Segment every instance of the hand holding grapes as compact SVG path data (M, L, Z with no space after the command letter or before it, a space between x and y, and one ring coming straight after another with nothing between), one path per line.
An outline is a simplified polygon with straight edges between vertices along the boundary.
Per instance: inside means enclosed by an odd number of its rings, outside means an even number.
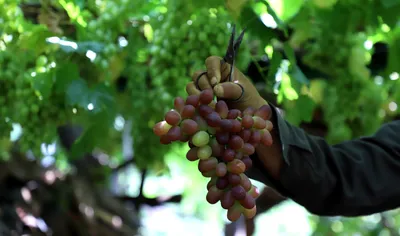
M186 90L189 95L199 94L201 90L212 88L217 98L226 101L229 108L243 111L249 107L258 108L264 105L269 105L259 94L257 90L250 80L239 70L235 66L231 80L229 82L229 76L231 65L227 63L221 63L222 58L215 56L209 56L205 62L207 72L199 71L195 73L192 78L194 80L186 86Z

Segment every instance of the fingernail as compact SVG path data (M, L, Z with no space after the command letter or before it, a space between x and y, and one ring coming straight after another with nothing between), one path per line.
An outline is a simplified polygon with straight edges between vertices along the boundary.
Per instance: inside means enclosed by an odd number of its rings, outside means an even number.
M214 87L214 92L217 97L222 97L224 96L224 92L223 87L219 84Z
M217 84L218 81L216 77L214 77L216 76L212 77L211 82L212 87L213 86Z

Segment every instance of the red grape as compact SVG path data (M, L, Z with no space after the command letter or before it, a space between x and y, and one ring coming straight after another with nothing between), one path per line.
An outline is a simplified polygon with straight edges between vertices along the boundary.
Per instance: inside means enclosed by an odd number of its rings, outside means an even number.
M228 144L229 140L229 133L225 132L217 132L216 134L216 138L218 142L219 143L223 145Z
M215 109L218 114L219 114L221 118L225 119L228 115L229 109L226 103L222 100L221 100L217 102L216 105Z
M269 146L273 144L273 140L271 135L269 131L265 130L264 129L261 135L261 143L266 146Z
M171 125L170 125L165 121L161 121L157 123L156 123L153 128L153 131L156 135L161 137L163 135L167 134L167 133L171 127Z
M180 138L180 141L183 142L188 142L190 140L190 136L186 134L183 134L183 132Z
M168 131L167 135L171 142L172 141L176 141L180 140L182 134L181 129L179 126L175 126L173 127Z
M231 132L236 133L240 132L242 129L242 125L240 121L232 119L231 121L232 123L232 127Z
M252 116L249 115L245 115L242 119L241 123L242 125L245 129L249 129L253 127L254 121L252 117Z
M207 189L208 191L211 187L216 185L217 178L216 177L212 177L208 183L207 185Z
M236 119L236 118L241 116L241 111L237 109L232 109L231 111L230 109L226 118L229 119Z
M218 143L218 142L215 138L210 141L210 145L212 149L212 155L216 157L221 157L223 153L224 149L224 146Z
M195 115L196 108L194 106L190 105L185 105L182 110L181 115L182 119L191 118Z
M182 112L183 108L185 105L185 100L181 97L176 97L174 100L174 107L178 112Z
M250 157L249 156L245 156L241 159L242 161L245 165L246 167L246 171L252 167L252 161Z
M217 179L216 186L217 188L223 190L229 186L229 182L227 178L221 177Z
M230 162L234 160L235 156L235 151L231 149L227 148L229 149L225 149L222 156L222 160L225 162Z
M246 193L245 189L241 186L239 185L237 185L231 189L232 195L236 200L244 200L245 196L246 198Z
M257 110L254 115L260 117L265 120L269 120L271 117L272 111L270 106L268 105L264 105L262 106L258 109Z
M201 116L205 118L208 115L214 111L212 108L207 105L202 104L198 107L198 111Z
M199 128L199 130L203 131L207 131L209 127L208 126L207 122L200 116L195 116L193 120L198 124Z
M199 104L199 96L197 95L189 95L186 99L186 103L184 104L189 105L191 105L195 107L197 107Z
M180 126L181 126L182 132L189 135L192 135L198 131L199 127L197 123L194 120L190 119L185 119L187 120L183 120Z
M253 144L257 144L260 143L261 139L261 132L258 130L253 130L253 131L250 138L249 142Z
M198 148L197 147L193 147L187 152L186 157L189 161L195 161L199 159L197 154L198 150Z
M234 150L238 150L242 148L244 144L244 142L242 138L240 136L236 135L232 135L230 138L228 143L230 148L232 148Z
M252 133L250 129L243 129L239 134L239 135L243 140L244 142L248 142L250 138Z
M253 127L261 130L267 127L265 126L267 125L265 120L259 117L255 116L253 117L254 123Z
M253 116L256 111L256 109L252 107L247 107L243 112L242 116L248 115Z
M233 186L238 185L241 183L241 179L240 175L231 173L229 173L228 176L229 183Z
M248 209L252 209L255 205L255 200L250 194L246 193L245 198L242 200L240 200L241 205L245 208Z
M251 155L255 153L255 149L253 145L249 143L245 143L243 146L243 152L247 155Z
M218 113L214 112L212 112L206 116L206 120L209 126L214 127L218 127L220 125L221 119L221 118Z
M246 170L246 166L245 165L242 161L238 159L235 159L233 160L227 164L228 171L231 173L237 174L241 174L242 173Z
M220 201L221 203L222 208L227 209L228 209L234 205L235 201L235 199L234 199L230 190L229 190L225 192L224 193Z
M270 120L266 120L266 128L269 132L270 131L273 129L273 124Z
M214 94L212 89L206 89L202 91L199 96L199 99L202 104L207 104L211 103L212 99L213 101Z
M203 173L214 170L215 169L217 164L218 164L218 160L215 158L214 157L204 160L200 160L198 163L198 167L199 171Z
M226 175L227 171L227 167L225 163L223 162L221 162L217 164L216 169L216 174L218 177L222 177Z
M210 204L214 204L218 202L221 198L223 193L222 191L216 188L216 186L212 186L208 191L206 198L206 199Z
M240 184L243 186L246 191L249 191L250 190L252 186L251 182L248 177L244 174L242 174L244 173L240 174L241 180Z
M228 132L230 132L232 130L233 126L232 120L228 119L222 119L220 123L221 130Z

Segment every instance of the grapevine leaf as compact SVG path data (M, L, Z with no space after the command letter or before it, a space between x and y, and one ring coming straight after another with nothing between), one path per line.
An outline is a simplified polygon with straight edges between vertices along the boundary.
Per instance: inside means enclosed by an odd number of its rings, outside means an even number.
M284 22L280 19L274 10L268 2L264 0L262 2L267 8L268 13L272 16L276 23L279 29L281 29L286 37L288 36L288 31L287 27Z
M33 81L32 80L33 87L35 90L39 92L43 99L47 99L50 95L52 91L55 79L55 71L53 70L49 71L51 72L45 73L40 73L38 74L34 77L32 77Z
M71 82L81 77L79 75L79 70L77 64L70 62L69 63L65 63L61 65L57 68L56 74L55 87L55 92L58 93L64 93Z
M110 111L110 112L115 110L115 102L114 97L110 89L103 84L99 84L91 90L89 96L88 94L89 99L88 97L90 103L93 104L93 111L95 112L106 111Z
M285 102L285 107L288 111L285 117L288 121L294 125L299 125L303 122L310 122L312 121L314 109L316 108L316 104L309 96L305 95L300 95L297 100L293 101L289 101Z
M83 108L86 108L89 103L89 92L90 92L87 84L85 80L84 80L80 78L79 79L73 80L68 86L66 92L66 103L70 105L77 105Z
M384 7L389 8L390 8L399 4L400 4L400 1L398 0L381 0L382 3Z
M23 32L19 38L19 42L18 43L21 49L24 50L33 50L37 56L43 53L46 49L46 38L53 36L53 33L48 30L46 26L42 25L36 25L31 31L27 31Z
M386 0L391 2L390 4L383 2L379 2L382 4L380 4L375 7L377 12L382 19L385 24L392 28L395 27L399 20L399 17L397 13L400 11L400 2L398 1L394 1ZM386 6L389 5L390 5L390 7Z
M281 64L282 60L283 57L281 53L277 51L275 51L270 61L270 64L268 72L267 79L269 81L275 81L275 77Z
M246 31L254 35L259 38L259 39L265 43L268 43L271 39L276 37L276 34L272 28L266 26L261 20L251 7L248 6L243 9L239 20L245 27L246 25Z
M280 18L283 20L287 20L291 18L298 13L301 8L303 5L304 1L302 0L284 0L283 2L282 0L283 7L282 5L283 11ZM272 4L271 2L270 4Z
M290 62L290 71L289 73L291 77L295 79L302 84L306 84L308 86L310 85L310 81L308 79L301 70L297 64L297 60L296 60L294 51L291 46L287 43L285 43L284 46L284 50L285 54L288 58Z

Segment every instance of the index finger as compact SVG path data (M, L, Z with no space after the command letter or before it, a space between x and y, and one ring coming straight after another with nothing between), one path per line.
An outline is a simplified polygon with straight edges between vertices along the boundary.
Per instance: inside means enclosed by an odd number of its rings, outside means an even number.
M213 87L221 81L221 64L222 58L217 56L210 56L205 60L205 64L206 64L208 78L210 78L210 82Z

